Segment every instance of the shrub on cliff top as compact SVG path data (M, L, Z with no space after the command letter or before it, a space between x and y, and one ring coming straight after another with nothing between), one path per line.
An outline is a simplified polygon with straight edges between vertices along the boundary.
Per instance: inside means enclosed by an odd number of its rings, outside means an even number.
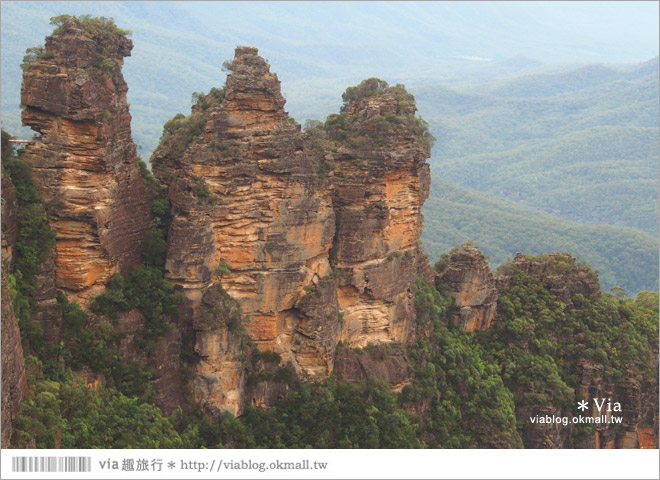
M38 46L26 49L26 54L23 58L23 62L21 64L21 69L25 71L31 67L36 60L49 59L53 58L54 54L45 50L44 46Z
M161 140L161 145L166 144L170 146L176 156L182 155L190 144L202 133L205 121L202 112L197 111L187 117L180 113L165 123Z
M197 92L192 92L192 111L190 115L186 116L180 113L176 114L173 118L167 121L164 125L159 147L167 146L177 156L182 155L188 147L203 131L206 122L205 111L218 105L224 100L225 94L225 87L221 88L212 88L208 94Z
M373 77L362 81L358 86L348 87L342 95L343 104L340 110L342 114L346 113L350 104L361 99L384 94L391 94L396 98L398 106L397 114L409 114L414 113L414 108L415 100L414 96L407 91L404 85L400 84L390 87L386 81Z
M208 109L217 105L223 101L225 97L225 87L219 88L212 87L208 94L201 92L193 92L191 96L192 104L193 104L192 111L201 110L203 111Z
M340 110L341 114L346 113L348 107L351 103L360 99L377 95L386 92L389 86L387 82L374 77L372 77L361 82L358 86L348 87L342 95L343 104Z
M341 115L330 115L325 124L325 129L332 140L339 141L345 141L350 145L358 148L368 146L374 142L378 145L384 145L387 138L405 126L417 137L431 149L436 138L430 133L428 123L419 117L415 117L415 98L400 84L390 87L386 81L372 77L353 87L348 87L342 95L343 103L340 109ZM396 101L396 111L386 116L380 115L374 115L361 120L360 128L353 127L355 119L351 117L345 117L351 104L362 99L381 95L393 96Z
M116 35L126 37L132 34L130 30L122 29L117 27L113 19L109 19L104 17L93 17L89 15L73 16L65 14L50 18L50 23L56 27L51 35L60 35L64 33L66 25L72 24L81 30L82 35L91 39L109 39L112 35ZM21 65L22 70L27 70L32 67L35 61L54 58L54 53L50 51L46 51L44 46L35 46L27 49ZM114 74L119 69L119 65L113 60L103 55L99 55L96 62L95 68L104 73L110 75Z
M72 23L82 30L82 34L89 38L106 38L113 34L127 37L132 33L130 30L118 28L112 18L100 17L93 17L89 15L73 16L65 14L50 18L50 24L56 26L53 35L58 35L63 34L65 25Z

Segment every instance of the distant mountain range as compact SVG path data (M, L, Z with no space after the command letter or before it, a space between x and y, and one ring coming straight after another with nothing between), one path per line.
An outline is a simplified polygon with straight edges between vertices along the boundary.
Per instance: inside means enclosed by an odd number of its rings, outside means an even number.
M392 84L404 83L416 94L418 86L446 81L464 85L471 79L490 79L527 73L553 62L639 62L658 54L656 23L647 19L658 13L657 5L641 2L621 8L614 4L591 5L579 2L569 4L510 2L173 2L48 2L2 2L2 114L5 130L15 130L20 127L19 98L21 75L19 66L26 49L43 43L43 38L53 30L48 18L64 13L112 17L120 27L131 29L135 47L124 68L133 119L133 133L146 158L156 146L164 123L176 113L189 110L191 91L207 91L224 83L223 61L231 58L235 45L255 45L272 64L282 82L284 94L296 92L288 99L287 108L301 123L307 118L321 119L338 109L344 88L376 75ZM491 61L468 60L473 57L485 58ZM620 22L623 10L628 21ZM421 108L424 117L433 115Z
M599 269L604 286L621 285L633 291L657 287L658 275L659 183L658 57L649 61L628 67L596 65L583 66L551 73L526 74L507 79L472 83L464 87L441 85L420 87L416 92L419 104L438 139L432 160L434 183L430 199L426 205L426 230L423 239L433 258L457 242L470 238L490 254L492 263L499 264L519 251L568 250L583 257ZM614 230L611 226L632 227ZM474 190L497 195L477 194Z

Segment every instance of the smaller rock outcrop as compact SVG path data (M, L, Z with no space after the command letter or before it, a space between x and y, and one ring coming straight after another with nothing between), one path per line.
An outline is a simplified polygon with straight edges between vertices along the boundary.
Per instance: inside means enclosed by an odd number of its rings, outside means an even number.
M1 342L0 352L1 356L1 394L2 398L1 411L1 448L8 448L12 433L12 422L18 411L21 403L27 391L27 384L21 339L17 321L14 313L13 304L10 297L4 269L3 268L1 276L2 311L0 328Z
M597 275L594 270L587 266L578 265L576 259L570 253L555 253L533 256L518 252L512 263L506 265L503 273L498 280L498 289L500 290L506 287L510 278L508 274L511 268L523 271L524 273L538 277L547 285L551 293L564 303L568 307L573 307L572 296L578 293L587 296L600 294L600 285Z
M452 251L446 264L436 276L435 281L436 287L446 286L454 299L457 310L452 316L452 323L468 331L485 330L490 327L496 313L498 292L495 279L482 252L477 248L469 246L464 246Z

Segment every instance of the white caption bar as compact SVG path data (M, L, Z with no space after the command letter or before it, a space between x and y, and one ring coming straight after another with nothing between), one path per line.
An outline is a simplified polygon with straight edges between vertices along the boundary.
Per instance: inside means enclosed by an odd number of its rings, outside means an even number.
M216 479L223 478L242 479L353 478L357 479L430 478L529 478L660 478L659 450L502 450L229 450L5 450L1 451L1 475L3 479L43 478L54 479L104 479L108 478L135 479ZM51 471L69 465L74 471ZM89 471L75 471L76 467L85 470L89 464Z

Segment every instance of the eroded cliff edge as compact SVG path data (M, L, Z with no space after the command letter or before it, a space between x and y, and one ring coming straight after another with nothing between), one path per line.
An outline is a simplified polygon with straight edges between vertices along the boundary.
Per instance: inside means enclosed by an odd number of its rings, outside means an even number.
M168 187L173 216L168 238L166 277L182 286L189 301L189 315L198 319L203 304L208 303L207 293L215 283L240 303L249 335L260 350L273 350L300 376L325 377L335 369L335 352L339 341L352 347L412 340L415 314L412 284L420 265L428 262L417 246L423 226L421 207L429 192L429 138L425 126L415 115L414 98L400 86L393 87L373 78L346 92L340 115L331 115L325 124L313 125L306 132L286 113L279 81L254 47L237 47L225 87L200 97L190 116L178 115L166 124L161 144L152 157L153 173ZM246 375L239 354L227 341L228 327L219 317L214 326L194 320L196 350L202 358L197 367L195 398L238 413L246 401L261 403L260 399L244 399Z

